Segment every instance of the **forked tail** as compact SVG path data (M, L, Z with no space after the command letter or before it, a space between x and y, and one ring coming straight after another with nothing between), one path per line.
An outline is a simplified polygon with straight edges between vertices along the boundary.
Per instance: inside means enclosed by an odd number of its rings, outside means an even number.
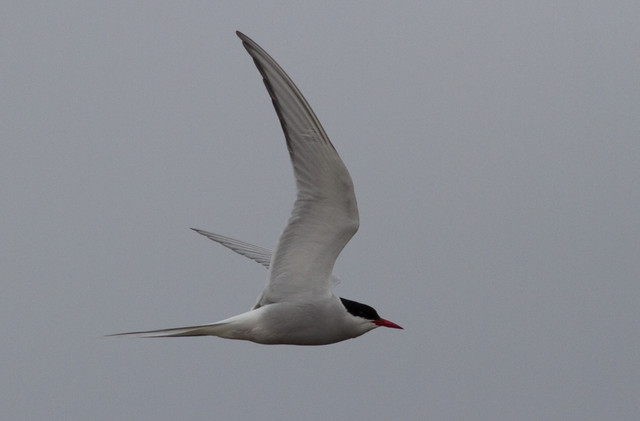
M147 338L160 337L176 337L199 336L224 336L224 334L228 329L228 323L217 323L211 324L176 328L156 330L146 331L131 332L107 335L105 336L134 336Z

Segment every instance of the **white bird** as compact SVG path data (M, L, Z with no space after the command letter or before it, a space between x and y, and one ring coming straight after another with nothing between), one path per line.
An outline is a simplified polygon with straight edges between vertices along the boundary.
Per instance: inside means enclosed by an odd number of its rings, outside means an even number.
M195 231L269 268L267 285L251 310L215 323L195 326L118 334L152 337L216 336L224 338L245 340L266 344L323 345L357 337L379 326L401 329L397 324L381 318L373 307L335 296L331 286L340 281L332 275L334 264L339 254L359 228L359 215L351 177L314 113L302 94L280 66L256 43L240 32L236 32L261 74L283 129L296 180L297 196L292 213L273 253L267 249L227 237L200 230Z

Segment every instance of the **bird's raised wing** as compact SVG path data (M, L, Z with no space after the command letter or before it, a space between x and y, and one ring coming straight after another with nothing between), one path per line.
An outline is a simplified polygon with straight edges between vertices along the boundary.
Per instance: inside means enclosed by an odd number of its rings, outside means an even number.
M291 216L280 238L271 262L269 281L255 307L276 302L304 299L331 293L331 275L336 258L357 230L359 225L358 210L351 177L310 106L295 85L278 64L259 46L244 34L237 33L261 74L281 124L293 166L297 190L297 196Z

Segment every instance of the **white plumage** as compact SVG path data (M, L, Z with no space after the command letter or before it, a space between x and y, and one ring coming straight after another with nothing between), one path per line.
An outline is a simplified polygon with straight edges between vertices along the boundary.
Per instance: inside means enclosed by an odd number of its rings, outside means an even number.
M205 325L120 334L150 337L215 336L232 339L240 339L267 344L323 345L359 336L379 326L397 328L401 327L379 317L376 311L369 306L334 296L331 286L339 281L332 274L334 264L339 254L359 228L358 210L351 177L314 113L299 90L278 64L259 46L244 34L236 32L261 74L282 126L294 171L297 190L297 196L292 213L273 253L267 249L227 237L199 230L197 232L269 268L267 284L252 310L216 323Z

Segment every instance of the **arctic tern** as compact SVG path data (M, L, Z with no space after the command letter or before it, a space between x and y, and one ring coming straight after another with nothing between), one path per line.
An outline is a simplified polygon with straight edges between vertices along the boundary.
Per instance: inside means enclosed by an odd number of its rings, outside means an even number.
M297 195L292 213L274 251L228 237L195 229L199 233L268 268L268 282L253 308L249 311L212 324L148 331L132 332L113 335L135 335L145 337L217 336L222 338L246 340L264 344L325 345L357 337L380 326L403 329L398 325L380 317L373 307L335 296L331 286L339 281L332 273L336 258L359 228L359 215L351 177L314 113L302 94L280 66L257 44L241 32L236 32L262 76L283 130L296 181Z

